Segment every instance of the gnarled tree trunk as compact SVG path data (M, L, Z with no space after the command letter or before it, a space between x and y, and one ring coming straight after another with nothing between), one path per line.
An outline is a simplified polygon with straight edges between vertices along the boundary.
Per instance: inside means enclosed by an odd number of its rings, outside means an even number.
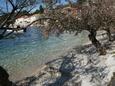
M110 29L109 28L107 29L106 30L109 41L112 41L112 38Z
M93 30L88 31L90 32L89 37L89 38L92 43L97 49L97 50L100 54L101 55L105 55L106 54L106 50L96 38L96 31L92 29Z

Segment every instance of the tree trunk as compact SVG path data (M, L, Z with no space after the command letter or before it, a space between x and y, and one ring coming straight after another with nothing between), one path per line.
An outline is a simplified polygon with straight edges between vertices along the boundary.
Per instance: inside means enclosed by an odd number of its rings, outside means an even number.
M90 31L89 38L92 43L97 49L97 50L100 54L101 55L105 55L106 54L106 50L96 38L96 31L94 30L90 30L89 33Z
M0 26L0 27L4 27L4 26L8 21L9 20L10 20L12 16L15 12L16 8L14 8L9 15L3 22Z
M2 34L0 34L0 39L2 39L10 35L15 31L13 30L10 32L6 34L4 33L8 30L6 28Z
M1 35L0 33L0 39L3 39L4 37L5 32L6 34L7 29L5 29L2 33Z
M27 28L23 28L23 32L27 32Z
M112 41L112 38L111 33L109 28L106 30L109 41Z
M13 29L12 31L5 35L4 37L7 37L11 35L14 31Z
M2 36L6 33L7 29L5 29L1 35L2 35Z

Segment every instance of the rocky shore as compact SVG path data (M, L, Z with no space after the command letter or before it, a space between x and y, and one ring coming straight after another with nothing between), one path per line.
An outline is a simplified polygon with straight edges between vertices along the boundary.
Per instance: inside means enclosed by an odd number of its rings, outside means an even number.
M113 82L115 81L114 77L113 77L115 70L115 42L111 42L104 41L104 43L107 49L107 54L104 56L100 56L98 52L97 54L95 47L94 46L90 44L85 44L87 45L77 47L70 51L65 55L64 56L60 56L59 58L49 62L44 65L41 70L37 72L31 76L24 79L16 82L17 86L115 86Z

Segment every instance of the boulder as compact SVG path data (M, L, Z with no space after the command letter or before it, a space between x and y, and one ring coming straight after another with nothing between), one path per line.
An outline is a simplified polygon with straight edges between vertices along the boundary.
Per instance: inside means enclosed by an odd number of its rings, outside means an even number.
M0 65L0 86L15 86L13 84L9 79L9 75L6 70L2 67Z

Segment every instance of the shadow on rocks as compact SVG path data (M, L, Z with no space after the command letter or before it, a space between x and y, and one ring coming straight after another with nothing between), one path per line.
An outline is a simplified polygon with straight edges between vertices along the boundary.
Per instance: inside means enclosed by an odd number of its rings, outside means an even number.
M0 86L17 86L13 84L9 79L9 75L6 70L2 67L0 65Z
M87 44L89 45L79 46L78 46L75 48L73 49L79 54L95 54L97 52L95 47L91 44Z
M77 46L77 47L73 49L79 54L84 54L91 55L97 53L97 51L96 47L93 46L95 45L89 44L87 45L81 46ZM106 42L105 42L101 45L107 50L111 50L112 49L111 46L112 42L108 41Z
M40 74L40 75L36 77L36 76L27 77L24 79L16 82L16 85L19 86L35 86L36 85L36 81L40 79L45 73L44 73Z
M75 67L73 63L72 64L72 59L67 57L64 57L64 59L59 69L59 71L61 74L61 75L55 82L48 85L49 86L65 86L65 83L68 81L73 77L71 73L74 69L75 71ZM66 86L67 86L67 85L66 84Z

